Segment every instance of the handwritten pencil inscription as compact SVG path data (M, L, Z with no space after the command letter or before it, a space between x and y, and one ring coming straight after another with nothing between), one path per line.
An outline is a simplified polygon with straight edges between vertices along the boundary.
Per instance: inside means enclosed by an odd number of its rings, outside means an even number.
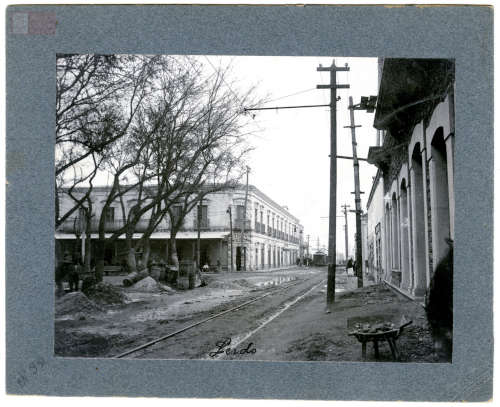
M231 342L231 338L224 338L216 343L216 350L209 353L209 356L213 358L217 357L219 355L224 354L230 356L242 355L249 354L255 354L257 350L251 341L245 348L230 348Z

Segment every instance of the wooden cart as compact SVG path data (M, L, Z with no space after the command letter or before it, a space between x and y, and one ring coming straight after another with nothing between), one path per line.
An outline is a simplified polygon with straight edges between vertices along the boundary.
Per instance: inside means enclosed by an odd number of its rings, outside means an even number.
M367 329L367 328L351 331L348 335L353 336L362 344L362 356L363 360L366 360L366 344L369 342L373 342L373 346L375 355L375 359L379 359L379 342L384 341L388 343L392 354L393 360L398 361L400 357L397 345L397 339L402 335L404 328L412 323L412 321L402 321L401 325L397 328L388 329L385 327Z

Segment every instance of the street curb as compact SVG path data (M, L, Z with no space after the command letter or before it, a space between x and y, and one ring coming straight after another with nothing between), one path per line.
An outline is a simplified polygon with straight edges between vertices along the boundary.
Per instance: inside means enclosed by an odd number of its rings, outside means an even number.
M424 308L425 308L425 305L422 299L413 296L403 291L398 287L397 287L385 280L382 281L382 282L399 295L411 300Z

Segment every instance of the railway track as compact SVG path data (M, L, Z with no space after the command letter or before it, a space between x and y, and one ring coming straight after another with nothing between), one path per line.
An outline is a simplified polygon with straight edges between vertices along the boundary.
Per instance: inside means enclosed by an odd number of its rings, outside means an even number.
M248 328L242 329L243 334L236 335L236 342L240 343L248 338L252 333L266 325L295 303L299 301L310 292L324 282L324 279L318 279L318 274L306 279L302 279L278 288L275 288L271 291L226 310L210 316L199 321L195 322L175 331L123 352L112 358L130 358L141 357L148 353L154 352L153 347L157 348L163 346L170 340L175 340L183 334L190 334L196 329L204 325L206 330L210 332L210 327L206 324L210 322L214 323L217 322L224 327L229 327L234 325L235 316L239 312L247 310L253 305L255 309L254 311L258 316L257 321L250 320L249 325L255 325ZM263 306L267 298L269 308L257 309ZM225 325L222 321L223 317L233 319L232 323L230 319ZM285 294L283 301L277 300L278 296ZM299 291L291 293L295 287L299 288ZM272 305L273 301L278 303Z

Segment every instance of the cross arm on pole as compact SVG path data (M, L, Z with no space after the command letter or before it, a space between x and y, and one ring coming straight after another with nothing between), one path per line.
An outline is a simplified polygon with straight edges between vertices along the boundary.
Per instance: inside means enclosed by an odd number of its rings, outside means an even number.
M337 158L344 159L348 159L352 160L355 158L347 156L337 155ZM365 158L357 157L357 160L364 161L368 161L367 158Z
M347 84L336 84L338 85L333 84L329 84L327 85L317 85L316 88L319 89L349 89L351 85Z
M319 66L318 68L317 66L317 71L333 71L331 70L338 71L350 71L350 67L346 66L347 67L341 67L333 66L327 67Z

